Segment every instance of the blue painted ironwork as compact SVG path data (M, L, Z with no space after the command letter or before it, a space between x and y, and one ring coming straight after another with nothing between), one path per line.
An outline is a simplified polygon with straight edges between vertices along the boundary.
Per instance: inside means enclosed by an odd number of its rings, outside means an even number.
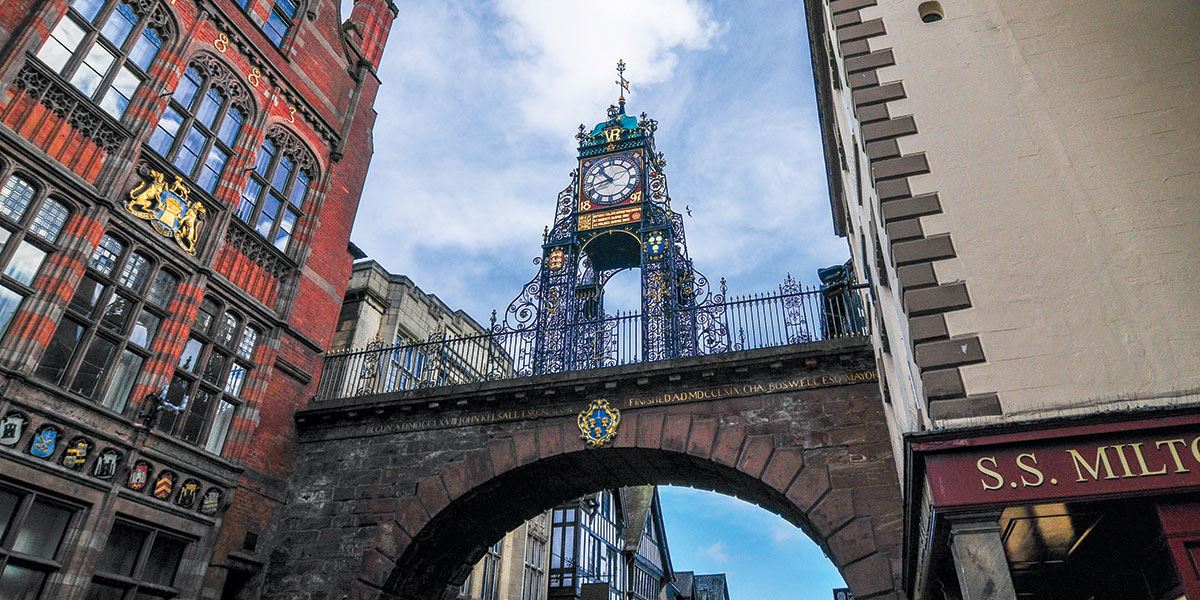
M626 114L623 95L618 104L608 108L608 119L589 129L579 126L579 168L571 173L571 183L558 194L553 223L544 231L542 254L532 262L539 269L497 321L495 313L486 334L451 339L441 330L424 343L386 348L379 341L362 350L327 357L318 400L506 378L549 374L821 340L866 333L858 292L848 287L804 290L789 276L777 293L727 300L724 279L715 294L688 255L682 214L673 211L665 174L666 160L653 143L657 122L643 114L637 119ZM616 274L631 267L641 270L641 311L610 314L604 309L604 285Z
M567 339L568 330L544 331L537 326L535 317L529 317L528 325L514 329L503 327L494 314L490 331L470 336L452 337L438 331L425 342L387 346L379 343L327 356L316 396L317 401L382 394L392 394L433 387L476 383L558 372L545 369L568 364L567 358L548 357L538 350L538 339ZM804 287L790 277L775 292L725 298L725 281L707 304L678 309L674 318L699 332L693 340L678 344L681 356L699 356L868 335L869 329L863 311L865 290L849 287L832 294L817 287ZM590 320L588 334L569 354L577 370L651 362L645 350L643 326L646 320L640 312L618 312Z

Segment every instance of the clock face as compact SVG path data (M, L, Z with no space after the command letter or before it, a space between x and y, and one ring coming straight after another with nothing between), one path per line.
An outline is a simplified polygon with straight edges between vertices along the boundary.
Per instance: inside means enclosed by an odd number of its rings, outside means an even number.
M640 185L640 168L629 155L607 157L592 163L585 171L582 179L583 191L594 205L610 205L626 199Z

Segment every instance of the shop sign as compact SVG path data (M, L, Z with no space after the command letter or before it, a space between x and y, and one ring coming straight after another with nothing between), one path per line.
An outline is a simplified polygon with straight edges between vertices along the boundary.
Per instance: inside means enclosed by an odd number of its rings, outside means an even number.
M1151 433L1136 430L1064 439L1029 439L1009 444L982 446L971 450L929 454L924 458L934 506L940 508L973 505L1011 504L1160 491L1181 491L1200 488L1200 425Z

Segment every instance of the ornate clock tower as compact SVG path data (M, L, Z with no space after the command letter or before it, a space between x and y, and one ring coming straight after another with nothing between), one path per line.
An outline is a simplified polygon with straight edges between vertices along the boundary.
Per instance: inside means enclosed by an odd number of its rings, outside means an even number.
M624 62L617 63L622 92L617 105L609 106L606 119L589 130L582 124L576 137L579 141L578 168L571 173L572 183L559 194L554 224L545 231L540 271L508 308L502 329L527 331L530 337L521 352L533 352L533 375L679 357L710 351L700 346L726 343L727 336L711 336L713 325L723 330L718 316L705 309L712 301L720 302L720 296L710 297L706 280L693 267L686 250L682 215L672 210L665 175L666 160L654 145L657 122L643 113L639 119L626 114ZM608 315L604 309L604 286L616 273L632 267L641 270L641 313L636 315Z

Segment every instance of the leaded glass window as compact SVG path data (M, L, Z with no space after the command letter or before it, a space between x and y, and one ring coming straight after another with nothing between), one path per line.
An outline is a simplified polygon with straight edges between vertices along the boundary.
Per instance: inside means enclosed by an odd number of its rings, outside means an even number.
M244 189L236 213L237 217L279 250L286 252L305 209L305 203L310 193L314 175L309 167L303 166L308 160L307 155L298 149L287 151L279 147L278 141L285 140L291 142L291 138L284 136L268 136L259 150L254 169Z
M246 107L234 98L246 93L226 78L225 68L213 59L206 57L188 66L149 141L150 147L173 164L178 170L186 175L201 189L213 194L224 173L225 167L235 152L237 139L247 118Z
M167 390L167 401L171 409L163 414L157 425L160 430L215 454L221 454L236 411L241 404L246 382L253 368L252 360L262 331L212 298L206 298L197 313L187 342L177 364L174 376Z
M66 205L52 198L44 197L28 177L15 173L7 173L4 164L0 162L0 336L4 333L23 300L33 292L31 287L47 258L56 248L56 243L70 215Z
M58 73L112 116L120 120L137 90L147 76L150 67L164 43L164 33L157 28L149 25L146 11L139 12L139 4L117 0L74 0L67 13L57 24L37 54L40 60Z
M36 371L38 375L75 393L96 401L117 413L124 413L132 389L162 323L169 315L167 308L179 282L177 275L158 266L144 249L134 247L112 234L104 234L87 262L87 271L80 282Z

